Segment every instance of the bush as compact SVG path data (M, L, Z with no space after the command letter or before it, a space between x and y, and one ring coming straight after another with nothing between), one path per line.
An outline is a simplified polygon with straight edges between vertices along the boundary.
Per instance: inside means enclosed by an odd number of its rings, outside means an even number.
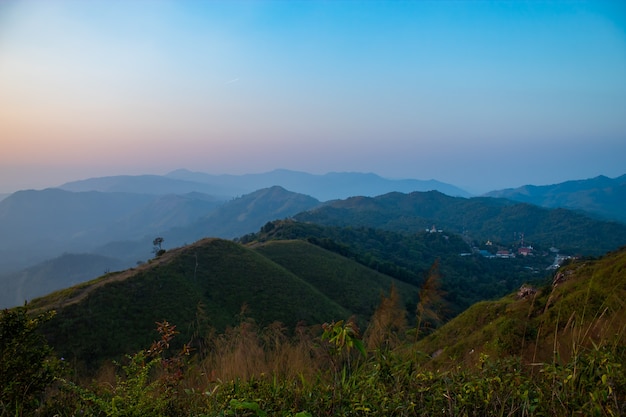
M29 317L27 310L24 306L9 310L5 308L0 315L0 415L8 414L17 416L28 415L39 406L42 394L49 385L54 381L56 373L60 368L59 361L52 356L52 349L37 331L40 325L53 317L54 312L45 313L35 317Z

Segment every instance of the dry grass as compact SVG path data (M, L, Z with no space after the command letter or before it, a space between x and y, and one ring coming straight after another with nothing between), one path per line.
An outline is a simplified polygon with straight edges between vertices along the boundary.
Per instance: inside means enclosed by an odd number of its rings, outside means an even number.
M323 353L316 341L311 329L303 326L298 326L292 335L288 334L288 330L281 324L276 322L263 329L259 329L253 321L245 320L238 326L230 329L208 342L208 351L205 357L199 361L196 371L204 381L207 387L212 383L219 381L248 380L256 378L272 377L291 380L296 378L309 380L319 373L320 367L320 362L319 358Z

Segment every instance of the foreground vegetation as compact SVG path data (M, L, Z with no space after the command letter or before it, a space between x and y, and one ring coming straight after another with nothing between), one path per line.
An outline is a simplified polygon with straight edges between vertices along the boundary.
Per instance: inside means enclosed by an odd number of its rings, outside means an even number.
M363 331L351 320L330 321L320 326L297 325L290 329L277 322L260 326L242 310L238 324L219 332L209 329L193 341L193 348L178 340L182 335L173 324L163 320L157 324L156 341L117 362L106 362L95 373L85 374L51 350L37 329L52 319L52 313L28 314L26 307L3 311L0 320L0 416L300 416L625 416L626 412L626 247L597 260L580 261L560 270L549 284L495 301L479 303L433 333L426 328L437 306L439 276L432 270L421 289L415 316L409 322L403 300L394 286L381 300Z
M8 386L3 391L0 415L97 416L333 416L337 415L352 416L547 416L581 415L616 416L626 414L626 381L623 347L604 345L579 350L568 361L533 364L522 363L519 358L493 359L483 355L478 366L472 368L430 369L419 351L409 354L398 347L393 333L373 335L366 332L364 341L379 341L379 346L369 345L366 354L361 353L358 333L351 322L326 324L320 337L315 337L306 329L299 329L294 337L288 338L283 329L276 325L260 330L247 320L226 334L215 337L207 355L191 357L186 349L173 352L168 348L176 329L167 322L158 324L162 338L147 349L130 356L121 364L103 367L93 380L75 381L59 370L54 383L39 398L29 394L30 402L21 401L19 386Z

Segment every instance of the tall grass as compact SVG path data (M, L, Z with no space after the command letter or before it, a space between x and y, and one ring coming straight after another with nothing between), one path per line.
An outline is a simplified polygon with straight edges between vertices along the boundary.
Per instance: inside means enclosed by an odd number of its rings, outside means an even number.
M260 329L251 319L243 318L239 325L207 341L207 351L182 365L180 379L172 380L173 370L160 361L146 361L145 352L133 356L126 365L117 368L105 367L92 385L100 388L73 397L51 398L40 415L77 416L142 416L157 415L180 416L353 416L613 416L626 415L626 347L607 339L604 343L583 344L581 338L569 345L570 353L565 360L557 354L550 362L530 364L517 355L501 358L481 354L475 367L459 366L443 369L430 369L416 362L401 329L393 330L376 321L364 332L374 341L365 360L338 361L332 356L339 352L320 335L321 328L299 327L290 330L277 322ZM556 331L560 335L571 331L572 323ZM181 357L178 352L160 354L167 359ZM388 298L383 297L382 310L389 310ZM589 327L576 333L580 336L593 331ZM395 346L381 341L401 341Z

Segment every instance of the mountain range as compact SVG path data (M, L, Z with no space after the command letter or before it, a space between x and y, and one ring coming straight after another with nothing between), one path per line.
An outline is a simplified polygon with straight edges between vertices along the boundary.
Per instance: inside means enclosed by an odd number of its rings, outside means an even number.
M532 195L552 195L537 203L557 205L556 201L569 201L570 209L546 209L534 204L493 197L454 197L463 191L441 183L412 180L386 180L373 174L337 173L318 175L282 170L261 174L238 176L217 176L180 170L163 176L122 176L90 179L65 184L57 189L19 191L0 201L0 297L0 306L17 305L28 299L98 276L101 272L124 269L146 261L152 256L152 240L159 235L165 238L165 248L179 247L206 237L237 238L258 231L266 222L292 217L300 221L332 226L368 227L406 233L414 233L435 227L449 235L458 235L478 248L486 242L494 242L491 248L511 249L522 244L533 245L544 251L555 247L568 254L597 255L625 244L624 224L599 219L599 210L587 212L582 208L603 207L604 217L618 217L623 211L624 176L612 180L605 177L536 188ZM321 201L305 193L290 191L278 186L259 189L237 197L233 194L278 180L325 197L342 195L345 199ZM75 262L84 269L66 274L68 254L87 259L97 254L99 262ZM428 189L439 187L449 190L450 196L438 191L375 193L382 190L410 189L418 186ZM345 198L360 189L363 195ZM40 281L45 275L50 277L48 284ZM610 195L615 198L593 198Z
M469 193L455 186L434 180L398 179L386 179L372 173L330 173L319 175L281 169L259 174L231 175L213 175L180 169L162 176L152 175L130 176L118 176L86 179L63 184L59 188L71 191L123 192L156 194L183 193L195 191L222 197L234 197L277 185L293 191L311 196L321 201L344 198L358 195L373 196L393 191L405 192L437 190L450 195L469 197Z
M502 246L521 245L533 245L547 249L555 247L572 254L598 255L626 244L626 223L600 221L576 212L564 209L549 209L525 203L518 203L510 200L481 197L470 198L450 197L435 191L405 194L391 193L375 197L358 197L328 202L312 210L300 213L293 217L299 221L336 226L371 227L394 231L415 232L433 228L464 235L476 242L493 241Z
M613 416L624 410L626 380L620 370L623 362L626 246L626 224L581 209L551 208L499 197L458 197L435 191L389 192L373 196L359 196L323 201L276 185L225 200L193 190L180 194L52 190L18 192L0 202L0 230L6 252L25 247L35 257L38 244L50 252L69 247L71 251L0 277L0 296L7 297L9 307L29 300L25 307L2 311L5 324L24 313L26 325L38 326L37 339L21 339L14 352L21 362L17 375L39 346L52 345L55 358L46 358L71 368L72 388L88 394L81 381L108 387L99 401L117 407L120 394L133 391L129 404L136 405L136 391L144 402L152 400L146 359L162 342L169 352L153 359L165 367L181 359L172 376L183 379L185 390L171 390L182 403L204 403L224 386L227 403L216 405L218 412L229 405L233 411L269 409L266 394L275 399L280 385L297 387L292 395L301 396L304 385L326 393L319 409L325 409L331 392L369 401L372 392L385 404L391 393L399 404L432 406L430 398L452 398L481 413L528 410L552 400L538 415L561 415L563 410L606 410ZM279 354L290 367L295 353L320 361L321 370L308 379L300 372L292 385L283 382L276 367L259 367L259 359ZM230 376L222 364L246 362L254 357L255 374L241 369ZM94 402L90 393L80 407L65 395L56 399L59 410L71 403L76 411ZM177 337L156 342L155 326L172 330ZM348 341L341 355L348 367L336 367L341 339ZM580 187L563 187L552 195L577 194ZM134 366L140 366L141 385L131 385ZM190 353L190 368L183 372L183 353ZM431 408L435 414L450 404L444 400ZM404 391L420 394L408 403ZM230 387L249 386L248 394ZM254 402L240 402L232 398L255 398ZM383 416L391 408L380 408Z

